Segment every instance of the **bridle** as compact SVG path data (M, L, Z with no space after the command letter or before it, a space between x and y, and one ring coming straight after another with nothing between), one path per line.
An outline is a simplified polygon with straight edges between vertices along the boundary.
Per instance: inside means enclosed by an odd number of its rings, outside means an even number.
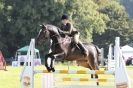
M53 43L54 45L54 46L58 44L63 44L66 40L62 42ZM50 38L52 39L54 37L58 36L58 34L53 34L55 35L51 35ZM44 32L47 31L45 32L49 31L50 32L47 28L45 31L44 29ZM46 39L46 38L45 37L45 39Z

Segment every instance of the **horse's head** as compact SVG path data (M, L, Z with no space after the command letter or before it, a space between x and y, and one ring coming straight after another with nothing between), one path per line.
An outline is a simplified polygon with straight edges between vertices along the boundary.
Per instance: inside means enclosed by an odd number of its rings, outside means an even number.
M41 27L41 28L36 39L37 45L39 43L40 44L44 41L50 37L49 33L50 35L48 28L47 30L47 26L43 24L39 26Z

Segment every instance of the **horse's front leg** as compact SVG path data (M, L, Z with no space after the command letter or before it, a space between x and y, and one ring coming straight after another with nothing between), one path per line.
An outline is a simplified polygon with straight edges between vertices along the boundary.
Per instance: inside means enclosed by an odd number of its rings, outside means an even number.
M55 71L54 66L54 64L55 58L61 55L64 55L64 52L61 53L57 53L59 54L55 53L57 54L53 53L47 54L45 57L45 64L46 68L50 73L51 69L53 73ZM62 57L62 59L63 59L63 58Z
M55 60L55 57L53 57L52 59L51 57L51 62L50 67L53 73L54 72L55 72L54 64Z
M64 56L64 52L60 53L51 55L51 62L50 67L53 73L54 71L55 73L54 63L56 58L60 56ZM63 57L62 59L64 59Z
M48 63L48 58L50 58L50 54L48 54L45 56L45 60L44 63L45 61L45 66L48 72L52 71L51 70L51 69Z
M54 67L53 63L54 65L54 61L55 57L54 55L56 54L50 53L51 54L47 54L45 57L45 66L49 73L52 69L52 73L53 72L55 71Z

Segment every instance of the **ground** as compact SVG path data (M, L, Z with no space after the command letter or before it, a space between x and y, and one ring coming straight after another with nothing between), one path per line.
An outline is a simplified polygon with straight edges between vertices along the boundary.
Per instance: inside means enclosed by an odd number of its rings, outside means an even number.
M7 70L9 71L6 71L0 70L0 88L20 88L20 75L23 67L15 67L7 66ZM86 69L81 67L75 66L70 66L68 67L67 65L63 65L59 64L61 65L56 65L56 69L66 69L75 70L73 69L78 70L82 70L80 69L84 70L88 70ZM41 78L43 75L43 73L39 73L41 74L36 74L35 77L35 87L33 88L41 88ZM133 81L133 74L132 76L133 72L133 66L128 66L127 68L129 76L130 76L131 80ZM88 83L92 85L95 85L95 82L81 82L83 83L79 82L74 83L76 84L83 85L89 84ZM86 77L90 78L90 75L68 75L71 77L77 77L75 78L80 77ZM113 78L113 76L111 75L99 75L101 79L102 78ZM34 68L37 69L41 70L45 68L44 66L38 66ZM102 85L113 85L113 82L109 83L99 83ZM63 82L64 85L72 83L73 82ZM60 75L54 75L57 77L63 76L63 77L67 76L68 77L67 75L62 75L58 76ZM61 83L62 82L58 82L57 85L60 85ZM132 82L132 86L133 86L133 82ZM102 68L101 70L103 70Z

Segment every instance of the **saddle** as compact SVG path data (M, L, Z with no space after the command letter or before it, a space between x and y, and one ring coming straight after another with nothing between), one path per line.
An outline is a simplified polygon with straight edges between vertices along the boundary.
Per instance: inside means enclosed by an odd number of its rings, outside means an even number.
M76 47L77 48L80 50L78 51L82 51L81 52L84 56L88 56L88 52L82 43L80 41L78 44L74 43L73 37L71 33L71 35L62 34L64 35L60 35L64 37L61 37L60 41L61 45L61 48L64 50L65 54L68 54L69 51L69 53L74 51ZM78 32L73 32L75 34Z
M67 46L72 42L72 38L66 35L65 37L60 39L60 43L64 46L66 47Z

